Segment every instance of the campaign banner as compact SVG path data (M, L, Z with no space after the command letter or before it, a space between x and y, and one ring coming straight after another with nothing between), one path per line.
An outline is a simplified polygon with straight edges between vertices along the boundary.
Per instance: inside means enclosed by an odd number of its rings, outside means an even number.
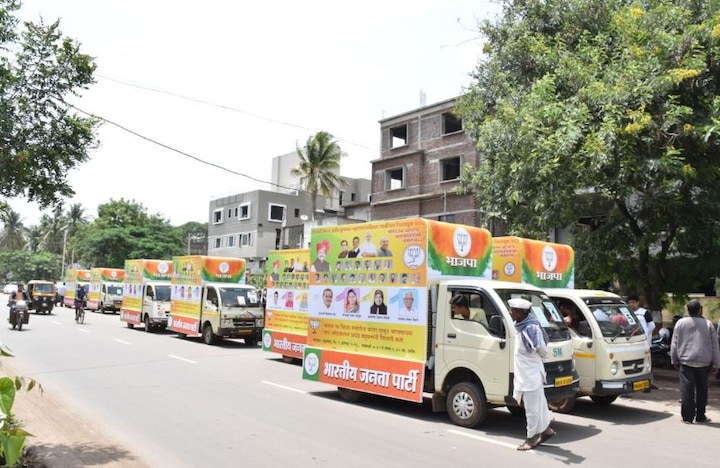
M264 338L270 334L274 337L271 343L277 342L278 346L263 346L263 350L275 352L288 356L302 358L302 348L298 350L296 345L304 346L306 341L309 292L308 288L309 262L309 249L271 250L268 255L266 278L265 333ZM289 341L281 341L286 338L290 339L293 345L288 345Z
M492 279L492 248L493 240L490 232L483 228L467 226L428 220L428 275L433 277L469 276L484 279Z
M173 274L172 283L179 284L201 285L207 283L222 283L245 284L246 268L245 259L230 257L190 256L177 256L173 258Z
M303 352L306 345L307 337L305 333L299 334L287 333L266 328L263 331L262 346L264 351L268 351L278 353L284 356L289 356L301 359L303 358Z
M126 259L123 277L123 298L120 315L121 320L131 323L140 324L143 301L143 292L145 283L151 281L161 281L170 282L172 277L173 267L172 261L167 260L149 259Z
M574 288L574 250L567 245L521 238L512 236L495 238L493 242L493 275L494 279L534 285L543 288Z
M363 392L387 396L408 401L421 402L424 377L424 366L423 362L372 356L315 348L309 346L305 348L303 362L303 379L317 381Z

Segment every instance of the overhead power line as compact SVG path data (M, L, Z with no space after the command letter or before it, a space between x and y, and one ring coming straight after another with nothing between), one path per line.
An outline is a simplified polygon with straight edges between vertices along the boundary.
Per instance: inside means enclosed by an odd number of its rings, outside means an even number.
M126 86L152 92L159 93L201 104L244 114L251 117L277 124L304 130L315 133L319 130L309 128L298 124L264 116L223 104L212 102L160 88L133 83L104 75L98 74L97 77ZM335 135L333 135L336 139L367 150L374 151L376 150L363 144Z

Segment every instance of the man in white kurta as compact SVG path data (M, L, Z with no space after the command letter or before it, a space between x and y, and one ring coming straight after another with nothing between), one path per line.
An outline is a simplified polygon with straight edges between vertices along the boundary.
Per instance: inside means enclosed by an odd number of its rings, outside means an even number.
M544 384L546 380L546 376L543 359L547 354L547 343L548 339L540 323L530 311L532 303L524 299L517 298L508 300L512 317L515 322L516 333L514 360L514 389L513 396L515 400L524 405L526 415L527 433L527 440L517 448L522 451L530 450L556 434L550 426L551 415L544 392Z

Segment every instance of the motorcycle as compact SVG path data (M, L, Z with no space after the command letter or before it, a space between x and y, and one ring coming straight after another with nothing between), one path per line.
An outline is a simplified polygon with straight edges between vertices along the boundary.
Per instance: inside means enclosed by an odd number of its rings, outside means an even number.
M18 300L13 304L11 305L9 317L9 321L12 326L12 329L16 329L16 326L18 331L21 331L24 324L28 324L29 320L28 305L26 301L22 300Z
M672 367L671 365L670 346L667 338L663 337L653 338L650 345L652 368L668 368Z

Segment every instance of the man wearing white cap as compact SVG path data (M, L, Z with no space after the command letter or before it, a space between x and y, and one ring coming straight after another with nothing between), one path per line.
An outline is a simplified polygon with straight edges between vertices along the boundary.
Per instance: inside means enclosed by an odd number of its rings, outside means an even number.
M511 315L515 323L517 334L514 358L515 371L514 376L514 388L513 397L519 403L523 403L526 415L527 433L527 440L517 448L524 451L533 449L551 437L555 435L555 431L550 427L551 417L544 391L544 386L546 375L542 359L547 355L547 347L548 337L538 320L530 312L532 305L530 301L520 298L508 300Z

